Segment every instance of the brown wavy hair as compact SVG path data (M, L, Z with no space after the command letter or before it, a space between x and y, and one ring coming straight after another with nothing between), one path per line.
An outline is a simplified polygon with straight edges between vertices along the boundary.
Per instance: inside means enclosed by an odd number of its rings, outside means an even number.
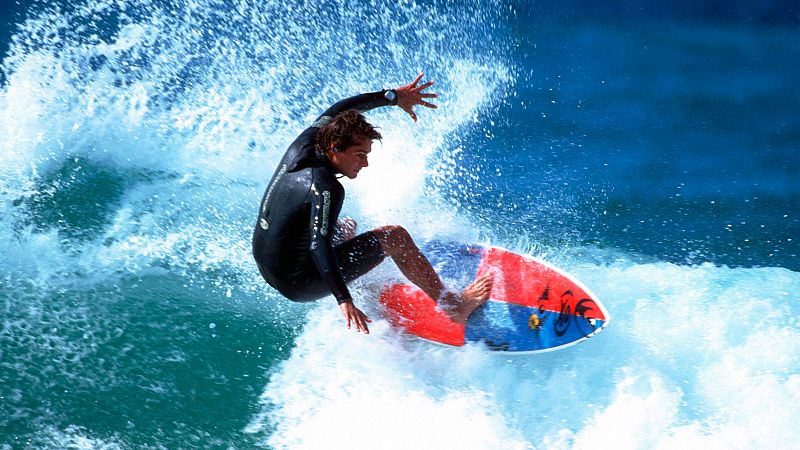
M316 148L319 153L324 154L332 147L337 151L343 151L348 147L357 143L365 139L373 140L378 139L382 139L382 135L366 119L358 110L351 109L343 112L334 117L330 122L322 127L317 134L316 141Z

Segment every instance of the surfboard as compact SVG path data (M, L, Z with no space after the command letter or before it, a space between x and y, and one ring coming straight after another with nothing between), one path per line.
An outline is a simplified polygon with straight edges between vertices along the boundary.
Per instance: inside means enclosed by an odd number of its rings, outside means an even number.
M493 351L532 353L551 351L570 346L594 336L610 323L610 315L595 295L569 274L540 259L515 253L500 247L433 241L425 245L422 250L447 286L466 287L478 276L489 273L494 277L489 300L469 316L465 324L453 322L434 300L414 285L402 283L390 283L383 287L379 299L391 324L414 336L441 344L458 347L474 342L480 342Z

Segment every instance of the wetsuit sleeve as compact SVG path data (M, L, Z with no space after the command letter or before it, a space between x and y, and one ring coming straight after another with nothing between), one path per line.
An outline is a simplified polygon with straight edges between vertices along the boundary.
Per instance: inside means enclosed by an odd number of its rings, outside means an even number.
M312 258L322 277L339 303L352 298L345 283L333 248L332 239L334 228L344 200L344 191L341 185L327 186L315 184L312 185L311 220L309 230L311 234L309 248Z
M349 109L355 109L363 112L380 107L396 105L396 101L392 102L385 97L386 90L374 92L361 94L341 100L332 106L316 119L315 124L320 122L321 120L325 122L329 121L338 114Z

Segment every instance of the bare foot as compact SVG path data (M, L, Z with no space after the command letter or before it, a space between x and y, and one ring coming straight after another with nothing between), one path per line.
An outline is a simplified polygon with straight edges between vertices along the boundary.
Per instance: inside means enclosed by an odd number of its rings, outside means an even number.
M445 311L453 321L464 324L469 316L479 307L485 303L488 299L491 291L493 279L490 273L479 277L459 294L452 292L446 293L441 300L441 305Z

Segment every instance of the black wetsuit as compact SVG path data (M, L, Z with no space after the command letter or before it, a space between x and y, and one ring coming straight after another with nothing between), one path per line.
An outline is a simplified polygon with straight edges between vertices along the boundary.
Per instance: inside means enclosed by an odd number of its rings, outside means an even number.
M335 246L336 223L344 200L344 189L335 176L336 172L327 157L316 152L316 137L318 130L339 113L351 109L362 111L394 104L385 98L385 91L359 95L340 101L326 111L290 145L280 162L264 194L253 238L253 253L261 273L267 282L289 299L296 301L312 301L332 293L339 303L351 298L346 283L358 278L379 264L385 257L378 240L372 232L367 232Z

